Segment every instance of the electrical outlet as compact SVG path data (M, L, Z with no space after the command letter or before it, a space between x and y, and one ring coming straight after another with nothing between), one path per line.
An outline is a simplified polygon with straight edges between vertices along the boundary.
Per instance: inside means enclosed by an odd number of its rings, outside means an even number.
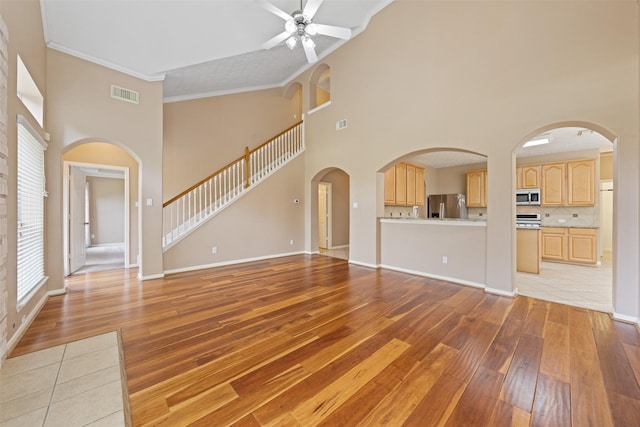
M294 240L290 240L290 245L293 245L294 244Z
M442 262L443 264L447 264L448 262L448 258L447 256L443 256L442 258Z
M217 247L215 246L213 246L211 251L213 255L214 254L217 254Z

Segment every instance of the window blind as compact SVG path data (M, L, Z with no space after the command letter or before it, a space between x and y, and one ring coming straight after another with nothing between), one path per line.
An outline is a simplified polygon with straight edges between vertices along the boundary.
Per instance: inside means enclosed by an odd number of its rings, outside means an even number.
M44 205L45 187L44 164L44 151L47 145L22 117L18 117L17 177L17 217L18 221L17 240L17 298L18 304L25 301L31 292L45 280L44 269Z

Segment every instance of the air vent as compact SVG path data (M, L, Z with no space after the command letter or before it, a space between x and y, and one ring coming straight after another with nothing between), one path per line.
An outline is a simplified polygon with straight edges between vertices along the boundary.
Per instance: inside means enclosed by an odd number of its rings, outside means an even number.
M139 93L135 91L117 86L115 85L111 85L111 96L112 98L136 104L139 104Z
M343 119L336 122L336 130L341 130L347 127L348 123L347 124L347 119Z

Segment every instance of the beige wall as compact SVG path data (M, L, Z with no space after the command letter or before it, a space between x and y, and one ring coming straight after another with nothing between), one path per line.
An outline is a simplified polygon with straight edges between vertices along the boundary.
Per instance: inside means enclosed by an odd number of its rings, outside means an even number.
M244 147L252 149L299 121L301 117L301 101L299 93L289 99L285 99L280 88L164 104L163 183L163 197L165 201L173 197L230 162L244 155Z
M333 170L322 177L320 181L332 184L332 227L331 231L332 235L332 247L349 245L349 213L350 209L349 198L349 176L341 170Z
M144 81L68 55L54 50L47 50L49 131L51 135L51 142L47 154L47 180L50 194L48 202L50 209L47 219L47 251L50 255L51 289L63 287L62 232L60 225L62 220L62 157L64 153L74 147L87 142L110 142L124 149L139 162L139 194L142 201L138 214L142 218L139 239L141 257L140 264L140 275L145 279L163 274L161 238L162 234L162 83ZM140 105L112 99L110 93L111 83L140 92ZM149 198L152 206L146 205Z
M46 55L39 2L34 0L0 2L0 14L6 25L8 32L8 72L7 101L8 121L7 126L8 148L9 155L8 160L7 234L7 261L6 280L9 285L7 289L7 339L10 343L15 333L23 326L23 319L29 320L36 312L37 305L43 302L47 292L46 286L39 290L24 307L17 311L16 304L17 293L16 284L16 264L17 230L14 226L17 222L17 204L16 191L17 185L16 166L17 132L16 115L23 115L43 138L45 133L17 96L17 55L19 54L46 101L48 97L46 77ZM47 252L45 263L45 273L51 276L52 260ZM52 211L51 203L48 198L45 202L45 215ZM44 116L45 128L49 121L46 106ZM45 156L49 159L50 153L46 151ZM50 290L52 281L50 278L49 285ZM50 228L46 225L46 231ZM51 186L47 185L49 191Z
M233 261L272 256L302 251L304 247L304 207L306 202L303 196L304 188L302 177L304 173L305 155L301 155L233 203L212 219L206 222L193 233L188 235L165 253L164 264L167 271L183 270ZM301 200L299 204L292 203L296 198ZM212 249L215 245L217 253L213 254Z
M76 146L64 153L63 160L67 161L112 166L125 167L129 169L129 235L130 249L129 264L133 265L137 265L138 261L139 247L139 227L138 208L136 204L139 200L139 184L138 180L139 174L138 162L125 150L113 144L100 142L89 142Z
M87 181L89 185L90 226L91 240L91 245L97 245L119 243L124 243L124 237L124 179L97 177L87 177Z
M359 206L351 209L350 260L375 266L380 263L376 219L382 204L376 173L396 159L428 148L451 147L488 155L488 207L486 287L507 293L513 290L515 239L512 226L515 209L512 193L515 187L513 150L529 137L562 125L586 125L610 137L616 137L618 192L627 196L617 201L616 219L618 230L616 253L614 306L619 313L636 318L640 316L638 287L639 231L638 203L639 199L638 82L638 17L637 2L423 2L396 0L373 18L366 31L323 60L331 67L332 105L309 115L306 121L307 160L307 183L326 167L339 167L350 175L351 201ZM306 210L307 250L311 250L314 226L313 209ZM335 121L346 117L349 127L336 133ZM308 100L308 72L299 77ZM420 26L406 26L416 15L421 17ZM313 185L307 185L307 196L313 192ZM376 95L372 103L370 93L374 86Z

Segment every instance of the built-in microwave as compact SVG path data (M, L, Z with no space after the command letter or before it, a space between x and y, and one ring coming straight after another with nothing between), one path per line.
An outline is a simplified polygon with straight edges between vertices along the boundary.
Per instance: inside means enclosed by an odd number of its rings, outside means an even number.
M540 196L540 191L539 187L534 189L522 189L516 191L516 205L540 205L541 201Z

